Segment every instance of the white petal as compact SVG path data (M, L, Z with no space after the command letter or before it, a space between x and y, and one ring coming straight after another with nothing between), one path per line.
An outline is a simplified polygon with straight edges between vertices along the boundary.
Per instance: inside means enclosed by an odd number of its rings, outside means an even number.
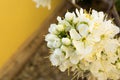
M80 59L80 58L77 54L70 57L70 59L71 63L74 64L78 64L78 63ZM75 54L75 53L74 52L74 54Z
M69 21L73 20L75 16L75 13L67 12L65 15L65 19Z
M82 8L80 10L80 15L83 15L83 11L84 12Z
M51 24L49 30L49 32L53 34L57 34L58 32L57 31L57 27L56 29L57 25L55 24Z
M55 41L53 40L58 39L58 37L56 35L52 34L47 34L45 37L45 41Z
M59 68L61 72L66 72L64 71L68 68L66 66L62 65L60 65Z
M69 60L65 60L67 61L64 61L62 65L59 66L59 69L63 72L70 67L71 67L71 64Z
M71 56L72 56L74 50L73 47L70 47L62 45L61 48L61 50L65 52L66 55L65 56L66 59Z
M110 40L105 40L107 41L103 42L103 46L104 46L106 52L109 53L115 53L116 52L119 45L118 40L114 39L112 40L108 39ZM104 43L105 43L105 44L104 45Z
M47 47L52 48L53 48L53 42L49 41L48 43L47 41Z
M84 24L80 24L77 28L77 29L79 32L83 37L87 36L89 32L89 28L88 25Z
M85 46L83 42L73 40L73 44L78 52L78 54L84 55L89 54L92 50L93 46L91 45L87 45Z
M95 21L96 20L98 19L98 12L96 10L92 10L92 15L91 15Z
M60 16L57 17L58 22L61 22L62 20Z
M57 25L56 29L59 31L64 31L65 27L64 29L64 26L59 24L60 25Z
M70 35L73 40L80 40L81 37L75 29L71 29L70 31Z
M99 20L103 21L104 19L104 13L103 12L99 12L98 14L100 19Z
M61 55L62 53L61 49L57 48L56 50L55 48L54 54L57 55Z
M76 13L78 17L79 16L80 18L80 13L78 9L76 9Z
M77 24L79 22L79 18L74 18L73 21L74 24Z
M50 60L52 64L52 65L57 66L61 63L60 62L58 56L54 55L56 54L51 54L50 56Z
M62 38L62 43L66 45L70 45L71 44L71 40L68 38Z
M61 44L61 42L59 38L57 40L56 38L54 42L53 43L53 47L55 48L59 48Z

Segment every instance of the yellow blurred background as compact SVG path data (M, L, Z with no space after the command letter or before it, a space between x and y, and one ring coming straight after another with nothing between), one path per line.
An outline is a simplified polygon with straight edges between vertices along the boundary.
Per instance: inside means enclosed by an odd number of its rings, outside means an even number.
M14 53L20 46L33 32L37 30L40 25L45 19L46 18L48 17L55 8L55 7L59 5L62 0L52 0L52 4L51 4L52 9L50 10L47 9L47 7L45 8L42 7L38 8L35 7L35 3L31 0L0 0L0 68L5 64Z

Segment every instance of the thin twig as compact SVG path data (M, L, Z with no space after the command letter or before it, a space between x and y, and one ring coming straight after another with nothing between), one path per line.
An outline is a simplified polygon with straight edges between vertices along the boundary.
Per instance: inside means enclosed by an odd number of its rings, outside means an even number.
M112 0L108 2L109 1L107 1L109 5L107 10L106 13L110 14L110 12L112 9L114 5L114 1Z

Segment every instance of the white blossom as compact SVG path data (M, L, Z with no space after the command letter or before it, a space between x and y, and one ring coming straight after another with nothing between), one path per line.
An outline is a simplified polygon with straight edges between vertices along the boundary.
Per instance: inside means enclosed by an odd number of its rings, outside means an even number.
M51 48L55 48L53 46L53 42L48 41L50 42L47 43L47 47Z
M80 59L80 56L75 53L71 56L70 57L70 62L73 64L78 64Z
M57 34L57 25L55 24L51 24L49 30L50 33Z
M50 60L52 63L52 65L57 66L61 64L64 60L65 59L64 54L60 48L56 48L53 53L53 54L50 55Z
M88 44L84 42L78 41L73 40L73 44L75 47L77 51L77 54L81 54L83 56L81 58L87 54L90 54L92 51L93 45Z
M55 41L53 40L58 39L58 37L56 35L52 34L48 34L45 36L45 40L48 41Z
M60 31L64 31L64 26L62 25L57 25L57 30Z
M62 38L62 43L66 45L70 45L71 44L71 40L68 38Z
M53 43L53 47L55 48L59 48L61 44L61 42L59 38L57 39L55 39Z
M75 14L73 13L67 12L65 15L65 19L69 21L73 20L75 18Z
M46 7L47 5L48 9L51 9L51 0L32 0L36 3L36 7L39 8L41 6Z
M86 12L86 11L81 8L80 10L76 9L76 12L68 12L65 14L65 18L57 17L58 24L52 24L49 29L49 33L45 36L45 40L47 43L47 45L50 49L52 53L50 56L50 60L53 66L58 66L59 69L63 72L67 70L68 69L73 72L77 74L74 75L79 77L87 77L88 79L89 80L106 80L110 79L112 80L116 80L120 79L120 38L115 38L116 34L120 33L120 29L114 24L113 24L112 20L108 20L103 12L97 12L96 10L92 10L91 14ZM85 73L86 71L88 75L86 76Z
M88 35L89 31L89 26L86 24L80 24L77 28L77 29L82 37L83 35L84 37Z
M69 60L67 60L63 62L62 65L59 66L59 69L63 72L71 66L71 64Z
M70 31L70 35L71 39L76 40L80 40L81 36L80 35L75 29L71 29Z

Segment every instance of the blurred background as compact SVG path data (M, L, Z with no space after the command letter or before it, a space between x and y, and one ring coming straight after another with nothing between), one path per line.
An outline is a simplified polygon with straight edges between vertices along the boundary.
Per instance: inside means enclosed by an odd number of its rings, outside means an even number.
M51 10L47 10L49 9L47 7L43 8L44 7L36 8L35 6L36 4L31 0L0 0L0 69L3 66L20 46L32 33L36 31L43 21L50 15L58 4L60 4L61 0L52 0Z

